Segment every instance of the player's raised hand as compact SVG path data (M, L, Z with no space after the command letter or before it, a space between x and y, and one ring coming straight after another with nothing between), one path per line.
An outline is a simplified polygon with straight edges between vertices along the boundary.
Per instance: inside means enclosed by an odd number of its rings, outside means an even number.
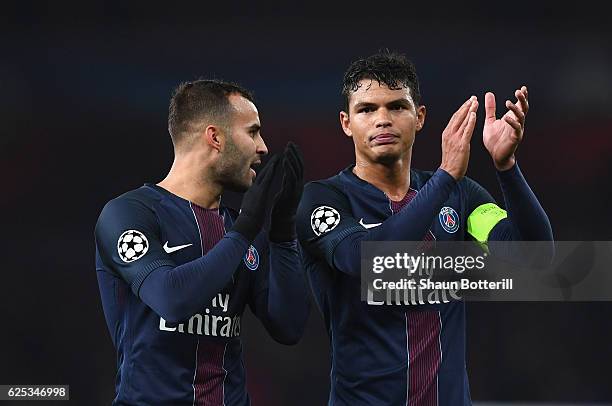
M281 155L275 154L257 175L254 182L244 195L240 213L232 229L240 233L251 241L256 236L264 225L265 217L271 207L273 202L272 187L274 179L279 173L278 168L281 162Z
M476 119L476 112L478 108L478 101L476 96L471 96L453 115L442 134L442 160L440 168L447 172L457 180L461 179L465 175L468 165L470 153L470 142L474 130Z
M295 223L295 216L303 191L303 159L300 151L296 144L289 142L284 150L282 163L283 173L281 188L276 196L274 205L271 216L271 221L270 240L275 242L290 241L296 238Z
M485 95L485 120L483 134L483 143L493 159L495 166L498 170L505 170L511 168L515 162L515 152L524 135L525 118L529 108L527 87L523 86L515 91L516 103L506 100L505 104L508 110L501 119L496 119L496 106L495 95L489 91Z

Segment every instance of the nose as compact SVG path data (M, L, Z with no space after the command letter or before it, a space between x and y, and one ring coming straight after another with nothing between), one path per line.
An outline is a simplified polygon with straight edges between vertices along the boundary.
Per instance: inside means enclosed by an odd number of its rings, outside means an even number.
M383 128L388 127L392 125L391 117L388 110L385 108L382 108L378 109L377 114L375 118L375 126L378 128Z
M256 153L260 155L267 155L268 153L268 149L262 137L260 136L257 141L256 144Z

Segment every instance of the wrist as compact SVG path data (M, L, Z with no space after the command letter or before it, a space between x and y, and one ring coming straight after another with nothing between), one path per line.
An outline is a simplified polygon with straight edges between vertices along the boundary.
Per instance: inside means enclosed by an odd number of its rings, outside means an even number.
M295 222L295 216L284 218L275 218L273 217L271 222L269 236L270 241L275 242L286 242L295 240L297 237Z
M237 232L247 239L250 243L253 241L261 229L262 226L261 223L254 218L243 214L240 214L234 223L232 229L233 231Z
M497 171L505 171L510 169L516 164L516 160L514 155L513 155L508 158L504 160L494 160L494 165Z
M438 170L440 170L442 171L451 177L456 181L458 181L464 176L458 174L457 171L453 171L452 169L448 168L443 165L441 165Z

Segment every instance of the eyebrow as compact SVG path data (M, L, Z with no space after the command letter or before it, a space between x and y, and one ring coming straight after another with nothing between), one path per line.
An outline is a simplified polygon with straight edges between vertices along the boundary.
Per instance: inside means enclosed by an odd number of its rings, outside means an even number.
M249 132L259 131L261 129L261 125L254 123L256 124L253 124L248 127L247 128Z
M405 106L410 107L411 105L409 100L404 98L400 98L391 101L385 104L387 106L401 105ZM358 102L353 108L358 109L366 107L376 107L379 105L378 104L370 102Z
M397 99L386 104L389 106L400 105L411 107L411 105L410 100L403 98L401 99Z
M357 109L363 108L366 107L374 107L378 106L374 103L366 102L360 102L356 104L355 104L354 108Z

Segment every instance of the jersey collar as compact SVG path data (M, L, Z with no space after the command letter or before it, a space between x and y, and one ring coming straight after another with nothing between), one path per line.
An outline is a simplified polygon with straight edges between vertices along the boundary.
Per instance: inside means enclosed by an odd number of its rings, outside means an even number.
M152 183L145 183L144 186L152 189L164 196L165 198L169 198L173 200L181 202L182 204L191 205L197 206L204 210L217 210L220 214L224 208L223 201L223 197L221 197L220 205L218 209L211 209L203 208L192 202L179 196L174 194L166 189L156 184Z
M355 166L354 164L349 166L340 172L339 175L342 180L352 186L360 189L364 192L376 194L381 194L387 197L382 191L373 185L354 174L353 169ZM423 171L415 170L411 168L410 171L410 188L416 190L420 189L426 181Z

